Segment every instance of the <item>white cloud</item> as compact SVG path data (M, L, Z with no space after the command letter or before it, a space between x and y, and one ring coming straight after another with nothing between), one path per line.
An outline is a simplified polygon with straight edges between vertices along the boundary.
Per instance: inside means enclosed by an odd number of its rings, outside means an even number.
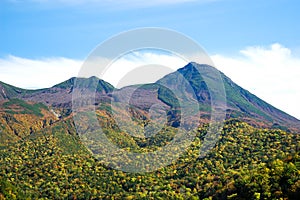
M188 63L180 57L173 55L165 54L150 52L142 52L138 51L136 52L132 52L124 56L112 63L112 65L105 72L103 79L108 81L113 85L119 88L129 85L154 82L166 75L176 70L181 67L185 66Z
M68 79L73 76L77 76L79 70L82 64L82 62L78 60L74 60L65 58L51 58L35 60L23 58L18 57L9 55L8 57L0 59L0 81L19 87L24 88L41 88L50 87L58 83Z
M215 55L211 56L217 68L223 72L235 82L238 84L274 106L300 119L300 92L299 88L300 84L300 57L293 57L291 50L277 43L267 47L255 46L246 48L240 51L240 56L231 56Z
M223 72L235 82L242 87L278 108L300 119L300 92L299 88L300 84L300 58L293 56L291 50L279 44L274 44L267 47L254 46L246 48L240 51L238 56L213 55L211 57L218 69ZM64 58L58 58L38 59L34 60L13 56L0 59L0 81L24 88L39 88L50 87L73 76L77 76L82 65L83 61ZM121 87L125 85L139 83L145 83L153 81L172 71L184 66L187 62L180 58L167 54L159 54L152 52L135 52L122 57L114 62L107 70L102 78L116 86ZM157 64L167 66L158 68L155 66L146 71L146 68L137 68L149 64ZM86 76L96 75L91 70ZM102 63L97 61L97 64Z
M49 87L73 77L80 75L80 77L86 77L95 76L95 75L119 88L124 86L141 83L139 84L154 82L163 76L187 64L182 58L172 55L147 51L148 52L132 52L121 57L114 61L101 58L92 60L83 61L64 58L54 58L36 59L36 60L18 57L11 55L5 58L0 59L0 81L19 87L28 89L37 88L44 88ZM103 63L112 63L105 71L103 75L99 76L99 70ZM87 68L82 68L83 64ZM145 70L148 73L144 73Z

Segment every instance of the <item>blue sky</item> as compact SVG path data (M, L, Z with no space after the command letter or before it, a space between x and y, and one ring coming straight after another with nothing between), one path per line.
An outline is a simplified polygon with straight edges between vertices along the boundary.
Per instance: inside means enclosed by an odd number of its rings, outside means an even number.
M294 0L267 0L263 1L255 0L153 0L149 1L127 0L22 0L0 0L0 80L24 88L34 88L49 87L54 84L77 74L82 62L97 45L112 36L127 30L143 27L159 27L171 29L178 31L190 37L199 43L211 57L218 68L240 85L275 106L291 114L300 118L300 92L298 88L300 84L300 28L299 24L300 14L300 1ZM156 61L162 57L149 56ZM170 63L175 63L173 59Z
M119 32L139 27L152 26L174 29L191 37L201 44L209 53L221 53L230 54L248 45L268 45L272 43L279 42L289 48L296 49L300 47L300 29L299 22L300 16L299 11L300 5L299 1L281 0L252 1L242 0L223 0L177 1L165 0L159 1L155 0L145 5L136 0L115 1L75 0L2 0L0 4L1 34L0 42L1 46L0 55L4 56L8 54L29 58L61 56L70 58L83 59L98 43Z

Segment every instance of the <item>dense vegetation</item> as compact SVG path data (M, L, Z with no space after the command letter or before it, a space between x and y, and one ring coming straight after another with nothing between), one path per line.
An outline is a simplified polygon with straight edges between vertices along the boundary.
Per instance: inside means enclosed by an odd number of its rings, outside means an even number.
M43 117L43 114L41 113L42 109L47 110L48 110L47 106L41 103L30 104L20 99L10 99L12 100L3 103L2 105L2 109L4 109L7 113L16 114L32 114L41 117ZM16 107L11 107L14 106Z
M76 135L61 133L67 126L73 125L65 123L42 133L33 134L23 139L14 145L10 145L0 150L0 199L248 199L296 199L300 194L300 138L298 134L288 133L281 130L256 129L243 122L230 120L225 125L219 142L206 157L199 159L199 149L207 130L206 126L200 127L195 140L180 158L174 163L155 172L139 174L127 173L111 169L103 165L87 152ZM135 148L143 148L143 140L129 140L125 133L117 138L117 132L107 129L107 134L115 143L121 145L120 141L127 141L121 144L129 145L128 149ZM164 144L166 139L160 134L150 143Z

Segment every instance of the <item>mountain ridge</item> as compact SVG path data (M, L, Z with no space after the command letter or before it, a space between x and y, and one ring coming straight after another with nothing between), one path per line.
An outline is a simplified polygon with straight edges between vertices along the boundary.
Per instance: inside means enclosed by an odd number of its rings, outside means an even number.
M183 98L190 98L194 95L200 106L200 111L205 113L209 117L210 105L211 101L210 96L210 92L203 78L203 74L199 73L204 71L199 68L214 68L208 65L198 64L192 62L172 73L168 74L156 82L141 86L137 85L128 86L118 89L114 88L111 84L94 76L89 78L79 78L73 77L65 81L48 88L33 90L28 90L20 88L1 82L0 83L0 101L6 101L10 99L21 99L25 101L45 104L50 107L67 109L72 110L72 94L74 85L77 82L76 86L85 90L94 89L88 93L95 93L96 103L117 101L121 101L116 96L122 97L129 94L129 91L135 89L133 94L134 98L126 97L131 105L143 110L149 111L151 106L158 103L164 107L168 107L171 110L175 108L178 101L172 91L163 87L163 82L169 82L170 85L175 87L180 86L179 75L184 77L191 87L183 93L188 96ZM259 127L279 127L295 131L300 129L300 121L296 118L280 110L239 86L223 73L218 71L223 81L226 97L227 108L226 110L227 118L239 118L252 124ZM135 99L144 99L144 102L139 102ZM213 76L210 80L214 81Z

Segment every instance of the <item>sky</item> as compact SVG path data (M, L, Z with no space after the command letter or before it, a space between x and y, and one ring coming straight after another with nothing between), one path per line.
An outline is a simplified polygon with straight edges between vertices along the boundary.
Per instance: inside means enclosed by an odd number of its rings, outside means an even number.
M296 0L267 0L263 1L255 0L154 0L148 1L126 0L0 0L0 81L24 88L37 88L50 87L55 84L77 75L84 61L93 50L104 41L120 32L143 27L160 27L177 31L191 38L203 47L214 63L217 68L223 72L239 85L278 108L300 119L300 93L299 89L300 81L300 31L299 21L300 17L300 2ZM147 62L151 59L152 62L162 62L175 70L185 64L183 60L169 55L162 55L148 52L140 55L139 61L134 61L125 57L119 60L116 65L118 69ZM119 82L116 77L110 76L107 80L115 85Z

